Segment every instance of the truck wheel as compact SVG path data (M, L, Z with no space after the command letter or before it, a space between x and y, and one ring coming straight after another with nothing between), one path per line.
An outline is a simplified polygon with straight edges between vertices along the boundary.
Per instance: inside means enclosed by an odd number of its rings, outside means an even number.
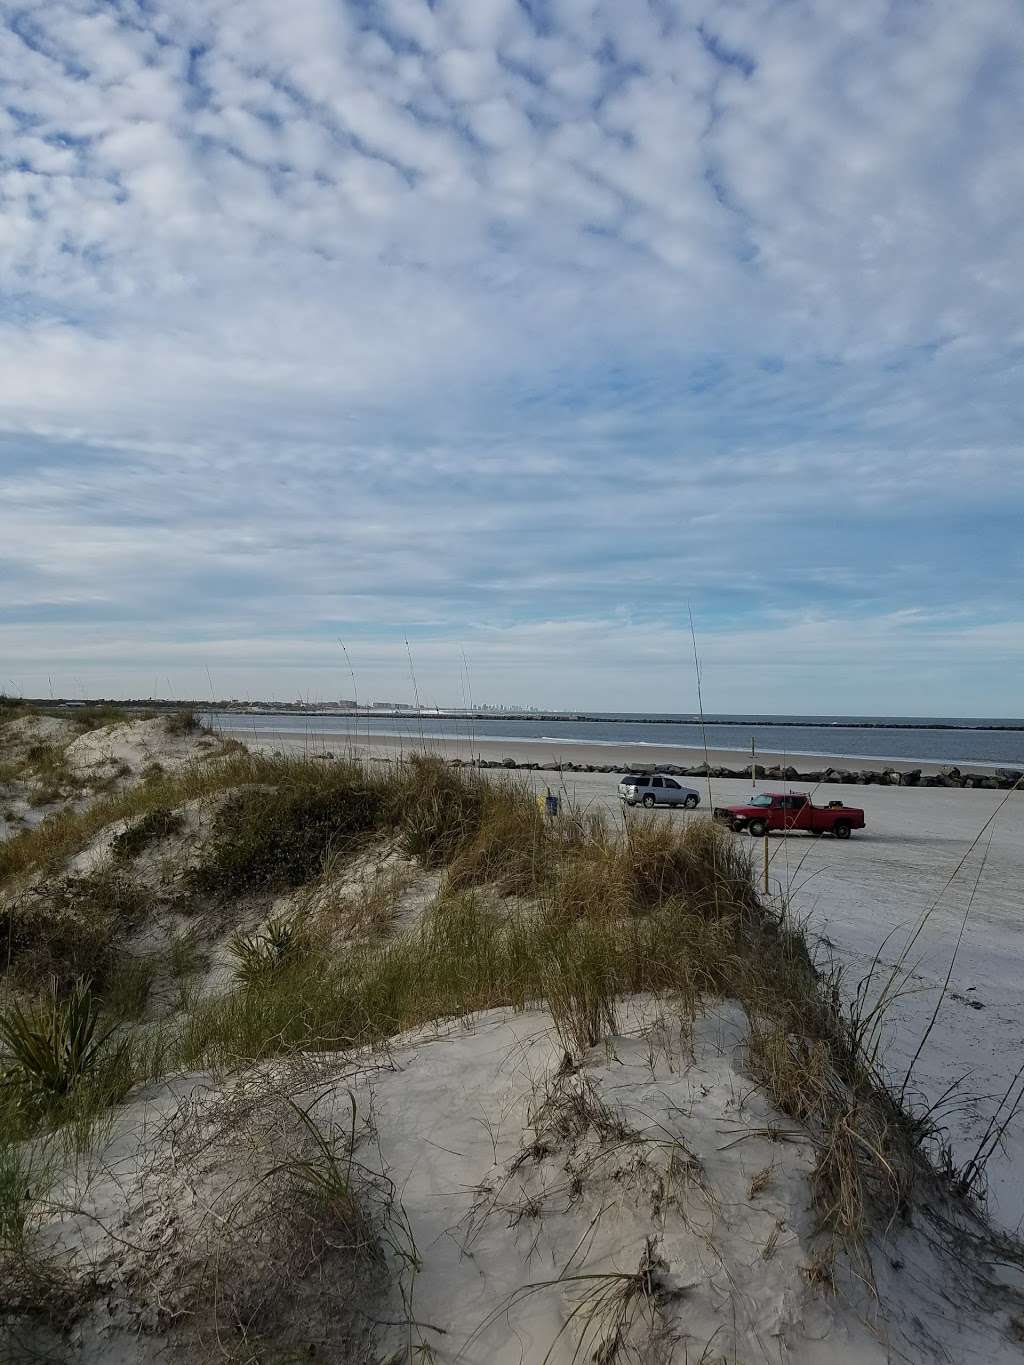
M748 828L749 832L752 837L763 837L766 833L766 823L762 820L754 820L749 823Z
M695 795L690 795L685 798L684 805L686 809L695 809L699 803L699 798Z
M642 804L645 808L649 809L654 807L656 803L655 797L651 794L646 794L642 799Z
M851 826L849 822L842 820L838 820L833 826L833 832L836 838L841 839L848 839L851 834Z

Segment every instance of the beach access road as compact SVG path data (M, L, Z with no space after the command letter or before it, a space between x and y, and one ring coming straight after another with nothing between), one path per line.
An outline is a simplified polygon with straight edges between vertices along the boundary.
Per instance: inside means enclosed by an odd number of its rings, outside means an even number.
M907 957L905 991L889 1015L887 1065L901 1081L938 1001L954 952L956 959L934 1030L914 1068L907 1093L933 1104L959 1079L962 1087L947 1099L945 1115L959 1160L968 1158L982 1137L992 1111L1024 1061L1024 792L833 784L819 787L794 782L791 788L864 808L867 827L846 841L798 835L769 837L769 890L785 897L817 938L848 968L850 986L873 967L884 979L920 926ZM490 779L524 781L539 793L549 788L577 806L600 806L614 819L651 818L679 822L707 815L711 805L736 802L750 795L751 780L711 780L711 795L706 779L688 779L701 793L701 807L692 815L681 810L623 811L617 793L618 774L486 770ZM990 1166L991 1211L998 1222L1014 1230L1024 1219L1024 1120L1017 1117ZM265 734L249 737L250 744L272 750L316 752L331 748L304 737ZM761 870L763 842L736 835L750 844L756 867ZM515 757L540 761L535 748L505 748ZM394 749L372 743L367 752L393 761ZM759 784L762 790L780 787L777 783Z

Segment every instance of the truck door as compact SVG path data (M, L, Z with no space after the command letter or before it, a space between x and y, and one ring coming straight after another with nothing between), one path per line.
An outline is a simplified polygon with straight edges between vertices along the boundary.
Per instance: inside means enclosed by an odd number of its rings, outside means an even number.
M785 828L790 829L805 829L809 827L810 804L805 794L785 796L784 804Z

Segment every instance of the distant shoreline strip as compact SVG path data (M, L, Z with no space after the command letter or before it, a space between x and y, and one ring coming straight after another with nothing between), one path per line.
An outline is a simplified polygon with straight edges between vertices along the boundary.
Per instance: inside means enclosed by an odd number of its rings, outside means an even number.
M362 740L383 739L416 741L421 740L434 740L456 744L471 744L475 743L560 746L578 746L586 748L632 749L651 749L684 753L698 753L702 747L697 743L689 744L630 739L620 740L550 736L521 736L496 735L480 732L472 735L435 732L421 728L405 733L394 730L380 731L362 728L355 738ZM1014 766L1011 762L1002 759L865 754L839 753L834 750L822 751L765 748L759 745L757 749L758 767L762 758L840 760L853 764L880 762L905 764L921 763L933 766ZM323 729L314 732L320 740L352 738L348 731ZM721 752L745 756L750 752L747 746L732 749L716 744L708 747ZM300 733L296 731L275 731L268 727L255 733L284 737Z
M210 714L239 717L282 716L298 720L335 719L433 721L498 721L504 723L594 723L628 725L702 725L701 717L683 715L671 717L618 716L576 713L430 713L375 711L317 711L269 710L210 710ZM705 726L776 728L917 731L990 732L1024 733L1024 722L955 723L951 722L906 722L891 720L859 721L812 719L724 719L708 716L702 721ZM579 741L593 744L605 741ZM491 736L500 740L509 736Z

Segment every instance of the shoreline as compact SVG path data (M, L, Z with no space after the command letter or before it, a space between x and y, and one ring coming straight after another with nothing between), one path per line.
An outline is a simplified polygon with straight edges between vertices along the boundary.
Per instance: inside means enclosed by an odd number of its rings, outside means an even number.
M293 746L295 741L330 742L335 748L342 744L418 747L491 750L503 748L510 752L522 748L531 762L540 752L543 762L564 750L566 762L574 761L570 755L592 750L604 757L586 757L585 763L653 762L690 766L704 759L704 747L700 741L685 743L634 738L610 739L560 735L503 735L469 731L432 729L428 720L396 730L374 730L346 716L317 718L339 720L337 727L259 724L256 716L247 717L248 724L220 723L221 717L207 712L212 727L227 736L259 740L262 735L274 735ZM932 773L954 768L990 776L1000 768L1024 772L1024 760L990 757L976 759L939 754L926 757L878 753L850 753L835 749L792 748L784 744L785 735L776 737L773 744L758 743L756 753L757 766L802 766L813 770L831 766L851 771L888 769ZM744 767L751 764L750 742L739 746L720 736L717 742L709 740L707 749L713 763Z
M379 709L304 711L289 709L236 710L211 708L195 702L196 708L217 715L229 715L247 718L280 716L298 719L337 719L360 720L387 719L417 722L436 720L514 723L588 723L648 725L675 724L737 727L834 729L1024 733L1024 721L998 720L963 723L953 721L910 719L851 719L824 717L789 719L766 717L741 717L705 716L702 723L700 715L681 713L677 715L636 713L608 714L600 713L546 712L515 713L427 710L423 712Z
M385 735L355 736L351 731L302 733L253 729L245 740L249 747L281 751L351 753L383 760L426 751L463 763L519 769L564 771L585 770L629 771L641 767L692 769L705 763L704 748L605 743L593 744L577 740L439 739ZM964 777L993 778L999 765L985 764L964 765L904 760L872 760L861 757L789 755L771 755L771 761L757 764L759 777L776 771L776 780L784 780L778 769L790 769L789 781L818 781L827 768L856 778L868 773L918 774L923 778L933 778L955 767ZM707 763L713 768L727 768L736 776L749 774L750 750L707 748ZM240 730L224 732L233 738L243 738Z

